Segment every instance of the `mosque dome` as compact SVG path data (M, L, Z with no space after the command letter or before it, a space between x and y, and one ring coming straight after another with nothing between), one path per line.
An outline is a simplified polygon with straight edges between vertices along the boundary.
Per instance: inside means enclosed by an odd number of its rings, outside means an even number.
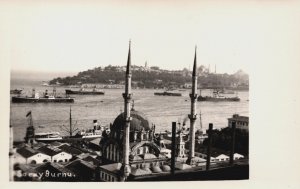
M130 122L130 131L142 131L142 130L146 131L150 130L150 122L145 115L141 112L135 111L136 110L131 110L131 118L132 118ZM126 114L122 113L118 115L114 121L112 126L111 128L111 133L118 132L121 130L123 130L123 126L125 125L125 115Z

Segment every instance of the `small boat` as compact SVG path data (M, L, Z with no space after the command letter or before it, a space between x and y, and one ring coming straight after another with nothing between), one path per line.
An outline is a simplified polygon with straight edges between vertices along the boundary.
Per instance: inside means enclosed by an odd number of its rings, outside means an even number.
M103 95L106 93L102 91L97 91L95 86L94 89L91 91L87 91L81 88L80 90L76 90L66 89L65 91L67 95L71 94L80 95Z
M10 90L10 94L21 94L23 90L21 89L13 89L15 90Z
M182 94L181 93L171 92L163 91L165 92L155 92L154 95L163 96L182 96Z
M59 132L45 132L41 133L35 133L35 138L34 136L35 141L40 142L46 142L59 141L63 139Z
M48 92L48 90L46 90L43 96L44 97L40 97L38 93L35 93L35 91L33 88L32 94L33 92L32 97L26 97L28 96L22 97L20 96L12 97L12 102L15 103L74 103L74 98L68 97L64 97L56 96L55 93L56 95L55 89L53 95L49 95Z
M221 93L217 90L214 90L213 92L213 96L203 96L202 97L201 92L200 90L200 94L198 98L196 99L199 101L211 101L215 102L224 101L240 101L240 98L238 96L234 97L226 97L222 95L219 94Z

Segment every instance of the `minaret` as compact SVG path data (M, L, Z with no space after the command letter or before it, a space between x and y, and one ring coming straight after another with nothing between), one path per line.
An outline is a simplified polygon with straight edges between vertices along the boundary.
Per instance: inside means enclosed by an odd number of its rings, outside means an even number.
M125 181L131 172L129 164L129 150L130 152L129 143L130 123L131 117L130 110L131 106L130 105L132 96L131 91L131 41L129 41L129 48L128 55L126 72L125 81L125 93L123 93L124 103L124 114L125 124L123 128L123 155L122 170L122 174L121 181Z
M190 94L191 102L191 114L189 114L190 124L190 134L189 132L190 137L189 151L189 155L187 161L188 164L192 165L195 163L194 160L195 154L194 156L195 148L195 130L196 112L196 108L197 90L197 68L196 51L197 47L195 47L195 53L193 70L192 79L192 93Z

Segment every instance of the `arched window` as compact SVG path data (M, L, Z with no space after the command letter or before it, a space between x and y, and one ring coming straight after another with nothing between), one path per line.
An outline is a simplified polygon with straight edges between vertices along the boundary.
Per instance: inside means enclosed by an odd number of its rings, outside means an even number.
M45 163L49 161L46 159L43 160L44 164Z
M36 164L37 163L34 159L33 161L32 159L31 164Z

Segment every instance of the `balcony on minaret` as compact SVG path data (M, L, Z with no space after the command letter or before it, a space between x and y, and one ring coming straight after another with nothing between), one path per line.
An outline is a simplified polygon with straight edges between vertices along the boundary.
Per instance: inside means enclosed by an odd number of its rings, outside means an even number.
M190 120L196 120L197 118L197 114L191 115L190 113L188 116Z
M124 93L122 95L126 102L128 102L129 99L129 102L132 98L132 94L128 93L130 94Z
M190 93L189 95L192 101L195 101L196 100L198 95L196 94L194 94Z

